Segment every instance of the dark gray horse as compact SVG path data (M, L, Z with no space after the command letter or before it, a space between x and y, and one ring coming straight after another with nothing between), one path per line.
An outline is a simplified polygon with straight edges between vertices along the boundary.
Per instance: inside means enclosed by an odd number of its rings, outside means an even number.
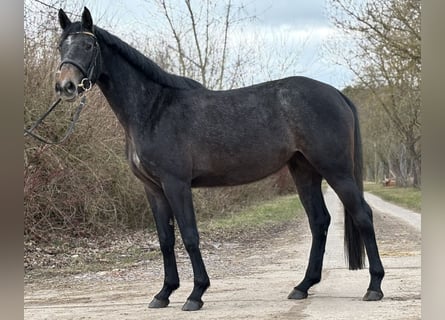
M364 268L364 246L369 260L370 284L363 300L380 300L383 296L381 285L384 273L376 242L371 210L363 198L361 142L356 108L348 98L329 85L305 77L293 77L228 91L210 91L195 81L167 73L139 52L108 32L94 25L89 11L85 8L80 22L72 23L63 10L59 10L59 21L63 30L59 46L62 62L58 71L56 90L62 99L73 100L97 82L125 131L127 140L127 155L132 171L143 183L155 220L164 261L165 278L163 287L150 304L153 309L167 306L172 292L180 286L174 251L174 220L176 220L186 249L190 256L194 274L194 288L182 310L198 310L203 306L202 297L210 283L201 255L191 191L192 187L229 186L243 184L262 179L287 165L294 179L299 195L307 214L312 234L312 246L305 276L289 295L290 300L307 298L309 288L320 281L330 215L325 205L321 189L322 177L335 190L345 207L345 243L350 269Z

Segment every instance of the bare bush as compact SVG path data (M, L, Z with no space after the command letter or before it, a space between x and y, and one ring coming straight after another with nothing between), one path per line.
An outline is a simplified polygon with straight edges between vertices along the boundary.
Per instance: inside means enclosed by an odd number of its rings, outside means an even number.
M30 138L25 138L24 161L24 207L25 237L51 241L51 235L61 232L77 235L89 235L99 232L106 232L109 228L124 227L146 226L151 223L143 190L129 170L124 157L123 146L123 133L100 91L96 88L88 94L86 107L73 135L62 145L54 146L44 145ZM54 81L54 73L60 61L56 51L57 43L57 20L50 10L45 20L41 15L30 13L25 18L29 29L25 30L24 49L24 110L25 126L28 126L44 112L55 98L53 91ZM61 136L66 129L75 104L61 103L38 129L40 135L53 139Z

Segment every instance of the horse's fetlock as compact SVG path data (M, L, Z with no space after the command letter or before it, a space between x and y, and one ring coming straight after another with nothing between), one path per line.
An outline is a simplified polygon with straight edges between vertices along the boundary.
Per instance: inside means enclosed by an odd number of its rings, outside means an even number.
M169 289L173 291L178 289L180 287L180 283L178 282L174 282L170 283L166 283L165 285L169 287Z
M195 279L194 284L197 287L204 289L204 290L210 287L210 279L207 277L200 279Z

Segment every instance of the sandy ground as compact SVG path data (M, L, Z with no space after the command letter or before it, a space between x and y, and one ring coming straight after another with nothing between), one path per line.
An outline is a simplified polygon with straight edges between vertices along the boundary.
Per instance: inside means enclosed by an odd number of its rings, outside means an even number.
M188 259L184 253L177 254L182 286L171 296L171 304L165 309L148 309L147 305L162 285L162 268L161 261L148 262L138 268L73 276L66 278L55 278L50 281L25 283L24 292L24 319L218 319L421 319L421 252L420 215L387 203L367 194L366 198L374 209L374 219L379 247L386 273L382 286L385 296L381 302L364 302L360 299L366 291L369 280L368 270L350 271L346 268L343 252L343 217L342 208L334 192L330 189L325 193L326 201L333 220L329 230L322 282L311 289L308 299L301 301L287 300L287 295L300 280L305 271L311 238L306 220L297 221L280 232L276 232L270 239L244 245L240 243L223 243L212 251L203 254L211 280L211 286L203 297L205 303L202 310L195 312L182 312L181 308L192 288L191 270Z

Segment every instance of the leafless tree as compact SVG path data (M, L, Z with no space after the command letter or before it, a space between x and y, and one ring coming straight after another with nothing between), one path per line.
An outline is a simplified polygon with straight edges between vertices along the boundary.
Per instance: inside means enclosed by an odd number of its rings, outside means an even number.
M169 0L156 0L159 15L165 23L165 27L155 29L157 41L162 43L154 56L156 61L171 71L186 76L194 78L210 89L230 89L262 81L280 78L286 75L297 73L297 63L304 45L304 38L298 45L279 34L272 36L264 34L263 30L256 30L248 27L246 22L255 21L256 17L249 14L242 3L231 0L210 0L200 1L184 0L177 2Z
M420 42L420 0L381 0L367 1L363 3L350 0L329 0L332 20L337 27L348 35L348 39L352 41L353 47L348 51L343 60L357 76L359 86L365 87L374 97L375 108L380 108L379 117L387 117L391 126L394 130L386 130L396 135L398 144L402 144L403 148L398 148L397 155L393 159L394 164L393 169L398 171L399 184L408 185L408 175L406 171L408 166L413 179L412 183L416 186L420 185L421 154L420 149L420 109L421 105L420 94L421 49Z
M231 29L237 24L249 18L242 14L244 8L235 6L231 0L218 1L214 0L208 0L199 2L188 0L181 2L182 7L173 7L171 1L165 0L156 0L160 13L167 22L169 34L163 34L167 44L164 58L170 58L169 64L171 68L176 66L178 73L197 79L207 87L216 89L229 88L233 85L230 78L239 76L240 69L239 65L243 64L242 56L233 56L232 54L235 50L229 36ZM175 41L168 43L171 38Z

